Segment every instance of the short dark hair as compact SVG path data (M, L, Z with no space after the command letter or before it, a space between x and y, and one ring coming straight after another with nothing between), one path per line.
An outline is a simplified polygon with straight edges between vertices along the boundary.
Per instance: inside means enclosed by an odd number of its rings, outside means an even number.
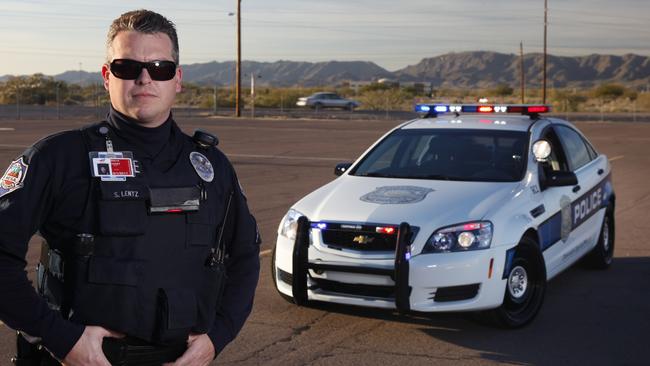
M108 32L106 45L107 47L107 58L110 57L112 44L114 39L120 31L135 31L147 34L160 33L166 34L170 39L172 43L172 56L175 63L179 65L179 48L175 24L163 16L155 12L143 9L139 9L125 13L113 21ZM107 63L112 60L107 59Z

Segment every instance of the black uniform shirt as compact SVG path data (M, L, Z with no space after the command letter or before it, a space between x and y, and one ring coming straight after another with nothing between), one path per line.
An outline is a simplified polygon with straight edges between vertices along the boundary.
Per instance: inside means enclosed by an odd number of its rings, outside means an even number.
M24 271L28 240L38 230L50 245L63 251L70 250L66 246L78 232L86 232L87 203L91 196L91 175L88 154L89 148L80 131L67 131L45 138L23 153L23 161L28 166L21 188L0 197L0 319L13 328L41 338L44 345L58 358L64 358L82 334L84 326L65 319L57 312L50 309L44 300L36 294ZM228 251L229 256L226 262L228 279L225 286L222 304L217 311L215 322L208 332L218 354L237 335L251 311L254 292L259 274L259 240L254 219L250 213L231 165L219 150L211 152L216 179L226 179L233 188L234 238ZM112 109L107 119L110 128L112 141L116 147L131 151L144 167L164 171L169 168L179 159L188 159L180 153L191 138L181 131L171 117L158 128L145 128Z

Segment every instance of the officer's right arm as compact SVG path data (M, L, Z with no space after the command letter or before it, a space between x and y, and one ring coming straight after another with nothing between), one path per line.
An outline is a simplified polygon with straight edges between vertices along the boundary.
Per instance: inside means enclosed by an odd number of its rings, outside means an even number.
M23 331L32 336L42 338L43 345L59 359L63 359L81 336L84 330L84 326L65 321L60 313L50 309L44 299L37 295L26 274L26 255L30 238L48 219L48 215L53 206L53 191L54 167L46 154L41 153L35 146L24 152L23 159L27 166L20 181L23 187L9 192L6 188L0 191L0 244L0 319L10 327ZM5 181L5 188L12 185Z

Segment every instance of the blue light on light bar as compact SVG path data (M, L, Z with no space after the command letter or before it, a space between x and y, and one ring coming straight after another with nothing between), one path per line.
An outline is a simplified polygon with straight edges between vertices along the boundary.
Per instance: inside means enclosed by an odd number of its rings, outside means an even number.
M415 110L417 112L422 112L426 113L430 111L431 109L429 105L419 104L417 104Z

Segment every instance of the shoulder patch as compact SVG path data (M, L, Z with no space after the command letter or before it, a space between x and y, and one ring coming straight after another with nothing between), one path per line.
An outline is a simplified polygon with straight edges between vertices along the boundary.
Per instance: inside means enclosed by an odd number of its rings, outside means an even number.
M21 156L19 159L15 160L11 163L6 171L0 179L0 197L12 192L23 187L23 182L24 182L29 165L24 162L24 157Z

